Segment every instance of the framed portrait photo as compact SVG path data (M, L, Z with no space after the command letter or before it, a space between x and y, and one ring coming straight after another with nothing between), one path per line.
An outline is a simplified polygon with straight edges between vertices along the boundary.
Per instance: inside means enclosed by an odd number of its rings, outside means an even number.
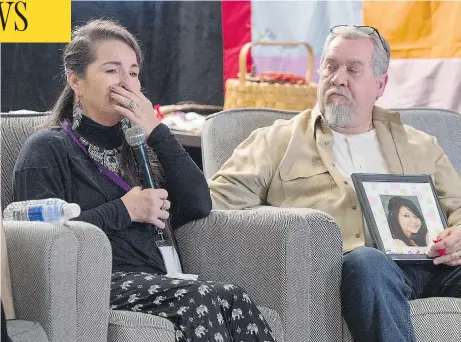
M366 223L375 247L382 251L394 260L409 261L430 261L431 259L427 257L427 253L439 234L447 227L447 218L442 210L430 175L398 175L376 174L352 174L352 179Z

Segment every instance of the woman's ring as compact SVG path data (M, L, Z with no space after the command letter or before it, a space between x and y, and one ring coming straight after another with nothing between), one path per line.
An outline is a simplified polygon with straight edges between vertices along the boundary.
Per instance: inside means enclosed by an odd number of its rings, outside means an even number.
M137 104L132 100L131 99L127 107L129 109L130 109L132 112L134 108L137 107Z

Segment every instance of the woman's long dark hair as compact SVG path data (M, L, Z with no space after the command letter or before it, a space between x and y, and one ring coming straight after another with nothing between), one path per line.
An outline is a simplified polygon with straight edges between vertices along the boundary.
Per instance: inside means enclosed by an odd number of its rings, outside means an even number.
M96 50L98 43L109 40L118 40L130 46L135 52L138 64L141 69L143 61L142 51L136 38L122 26L115 21L97 19L99 20L93 20L82 26L75 29L72 34L72 40L65 48L63 54L63 64L66 76L69 72L74 72L80 78L85 78L88 66L96 60ZM59 126L61 121L65 119L72 123L72 116L75 94L67 83L51 111L51 116L49 121L46 126ZM131 187L140 185L140 177L130 147L124 139L121 152L121 175ZM154 178L160 186L164 186L164 177L163 170L154 151L146 145L148 157L151 164Z
M423 216L417 206L411 201L407 199L397 196L391 198L388 204L388 222L389 226L393 239L398 239L402 241L409 246L413 246L411 239L418 246L427 246L426 238L427 232L427 227ZM401 207L405 207L409 210L416 216L420 219L421 223L421 227L417 233L411 234L410 238L406 236L402 229L398 220L399 211Z

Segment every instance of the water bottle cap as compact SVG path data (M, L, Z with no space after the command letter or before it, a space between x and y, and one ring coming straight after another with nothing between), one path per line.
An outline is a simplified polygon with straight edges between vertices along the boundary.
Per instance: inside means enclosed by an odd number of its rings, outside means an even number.
M75 218L79 216L81 212L80 206L78 204L74 203L68 203L70 204L66 204L63 206L63 210L64 216L68 219L70 219Z

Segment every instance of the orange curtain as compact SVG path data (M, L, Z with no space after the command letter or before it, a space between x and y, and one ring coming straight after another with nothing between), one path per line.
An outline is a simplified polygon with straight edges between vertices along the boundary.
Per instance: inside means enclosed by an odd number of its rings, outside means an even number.
M439 58L461 58L461 2L435 1L370 1L366 0L363 5L364 17L364 24L376 27L379 31L388 41L391 46L391 58L422 58L426 59Z

